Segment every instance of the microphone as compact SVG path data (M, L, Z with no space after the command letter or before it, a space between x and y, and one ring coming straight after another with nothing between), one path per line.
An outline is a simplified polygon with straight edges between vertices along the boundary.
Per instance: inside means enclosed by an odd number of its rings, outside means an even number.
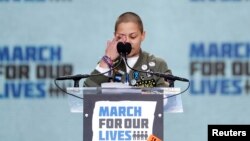
M132 70L137 71L139 70L136 70L130 67L127 63L126 59L126 55L127 55L131 52L132 48L130 43L126 42L125 43L121 42L118 42L117 47L117 49L118 53L125 56L125 61L126 65ZM176 80L180 81L189 82L189 80L185 78L180 77L169 74L160 73L156 72L152 72L138 71L140 72L149 73L153 75L155 75L159 77L162 77L166 80L164 81L170 80L174 81Z
M83 74L78 74L76 75L70 75L58 77L57 76L56 80L81 80L79 79L90 77L90 75L86 74L81 75Z
M160 73L156 72L150 72L150 74L155 75L159 77L162 77L166 80L164 81L169 80L175 81L176 80L180 81L189 82L189 80L185 78L180 77L169 74Z
M127 55L131 52L132 48L130 43L126 42L125 43L121 42L118 42L117 47L117 49L118 53L122 56L122 60L123 58L126 64L127 64ZM128 73L126 72L125 71L126 83L128 83L129 77Z
M131 44L127 42L123 43L124 42L118 42L117 46L117 50L120 55L124 55L124 56L128 55L131 51L132 49Z

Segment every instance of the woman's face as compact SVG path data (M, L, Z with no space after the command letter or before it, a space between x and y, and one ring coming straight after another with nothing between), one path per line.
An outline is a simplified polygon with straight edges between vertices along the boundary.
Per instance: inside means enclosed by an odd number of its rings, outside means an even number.
M138 56L140 52L141 42L144 40L145 36L145 32L141 33L140 29L138 25L139 24L137 24L133 22L123 22L118 25L117 30L115 33L116 40L124 42L127 42L131 44L132 48L131 53L127 56L129 57Z

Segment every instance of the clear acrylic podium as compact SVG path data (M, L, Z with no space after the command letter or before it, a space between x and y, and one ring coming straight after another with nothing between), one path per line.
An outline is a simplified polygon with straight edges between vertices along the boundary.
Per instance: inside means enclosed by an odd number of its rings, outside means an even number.
M173 88L159 87L151 88L119 87L121 88L107 87L69 87L66 92L76 96L68 95L68 99L71 112L76 113L83 113L83 140L86 141L146 141L151 134L162 140L164 139L163 131L164 129L164 112L173 113L183 112L181 97L180 93L180 88Z

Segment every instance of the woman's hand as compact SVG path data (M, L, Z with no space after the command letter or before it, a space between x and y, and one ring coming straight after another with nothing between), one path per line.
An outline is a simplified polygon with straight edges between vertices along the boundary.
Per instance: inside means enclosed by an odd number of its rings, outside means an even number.
M108 40L107 43L107 45L105 51L105 56L107 56L113 61L118 58L119 54L117 51L117 46L118 42L122 41L122 39L118 37L114 37L112 40ZM101 60L100 63L100 67L107 68L108 68L108 66L104 60Z
M107 46L105 51L105 55L109 57L110 59L114 61L117 57L118 58L119 55L117 51L117 46L118 42L117 38L114 38L110 41L111 40L107 41Z

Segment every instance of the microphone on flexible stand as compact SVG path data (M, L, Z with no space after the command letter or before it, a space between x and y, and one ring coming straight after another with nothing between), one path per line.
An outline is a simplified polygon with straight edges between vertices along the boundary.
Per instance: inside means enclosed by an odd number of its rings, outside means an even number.
M80 79L85 78L87 78L91 76L87 74L78 74L76 75L70 75L57 77L55 80L74 80L74 87L79 87L79 83Z
M164 74L165 73L153 72L149 72L136 70L130 67L127 62L127 55L131 52L132 48L130 43L126 42L127 43L119 42L117 45L117 49L118 53L124 57L125 58L125 62L128 67L132 70L145 73L149 73L153 75L155 75L159 77L163 77L165 81L169 80L174 81L179 80L177 81L189 82L189 80L185 78L180 77L172 75L168 73Z
M75 75L70 75L57 77L56 80L75 80L89 77L91 75L85 74L79 74Z
M160 73L156 72L147 72L154 75L155 75L159 77L162 77L166 80L164 81L168 80L175 81L176 80L185 82L189 82L189 80L185 78L180 77L169 74Z
M127 64L127 55L131 52L132 48L130 43L126 42L125 43L121 42L118 42L117 47L117 52L121 55L124 60L125 64ZM125 75L126 80L125 80L128 85L129 82L129 75L126 70Z

